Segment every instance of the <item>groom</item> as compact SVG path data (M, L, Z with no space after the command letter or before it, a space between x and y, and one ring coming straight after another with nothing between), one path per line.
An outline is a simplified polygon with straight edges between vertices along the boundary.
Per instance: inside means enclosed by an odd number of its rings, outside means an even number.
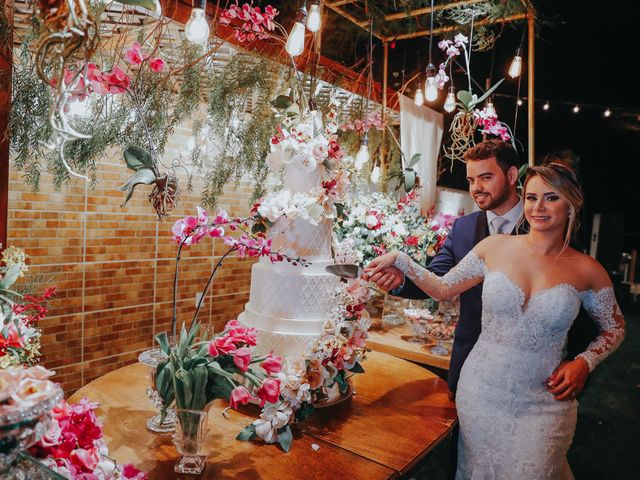
M444 244L428 266L428 270L440 276L444 275L460 261L476 244L489 235L501 233L514 233L523 208L522 202L517 193L518 163L516 152L511 145L500 140L488 140L477 145L466 152L465 158L469 191L475 202L481 210L458 218L454 224ZM460 315L456 329L448 376L449 389L454 395L462 366L477 340L481 330L482 284L460 294ZM370 280L395 295L413 299L426 298L426 294L394 267L373 276Z

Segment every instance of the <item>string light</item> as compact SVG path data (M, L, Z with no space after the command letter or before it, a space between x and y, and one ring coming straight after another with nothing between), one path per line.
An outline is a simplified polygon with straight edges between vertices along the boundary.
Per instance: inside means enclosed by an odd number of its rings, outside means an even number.
M374 184L380 183L379 182L381 174L380 167L376 165L372 170L370 177L371 182Z
M604 113L604 117L608 118L609 117L610 117L612 112L611 111L609 108L607 108Z
M520 106L524 105L523 104L523 101L520 99L517 100L517 105Z
M543 109L546 111L549 110L550 106L548 102L547 102L543 105Z
M575 105L572 110L574 114L575 113L579 113L580 109L580 106L579 105Z
M292 28L285 45L285 49L290 56L295 57L300 55L304 51L305 33L305 27L304 22L307 16L307 11L304 4L298 13L298 17Z
M357 153L355 159L355 167L357 171L361 170L364 164L368 162L370 157L369 155L368 142L368 133L365 133L358 152Z
M435 101L438 97L438 93L436 73L436 69L433 64L429 63L426 70L425 91L425 95L426 101L431 102Z
M424 97L423 93L422 88L418 87L415 94L414 101L415 105L418 106L422 106L424 103Z
M490 101L488 101L486 105L485 110L487 115L496 116L497 116L497 114L494 106L492 102Z
M204 9L206 5L206 0L202 0L202 8L193 8L189 20L185 26L185 36L192 44L200 45L203 49L207 45L210 32Z
M444 110L450 113L454 111L456 108L456 99L453 86L452 86L449 91L446 98L444 105Z
M320 8L319 4L315 3L310 5L309 10L309 14L307 18L306 25L308 30L314 33L320 30L322 25L322 20L321 15Z
M521 50L518 48L509 68L508 73L511 78L515 78L521 76L522 66L522 57L520 56Z

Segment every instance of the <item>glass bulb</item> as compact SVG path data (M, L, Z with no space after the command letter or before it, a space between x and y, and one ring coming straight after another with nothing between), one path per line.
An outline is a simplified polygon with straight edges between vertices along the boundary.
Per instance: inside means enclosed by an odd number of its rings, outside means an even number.
M496 116L498 116L497 115L496 111L492 102L487 102L485 109L487 115Z
M375 166L372 170L370 177L370 181L374 184L375 184L379 183L380 177L380 168L379 166Z
M436 100L438 96L437 80L435 76L428 76L425 82L425 97L427 101L432 102Z
M416 91L415 95L414 100L416 106L422 106L424 103L424 96L421 88L418 88Z
M306 22L306 26L308 30L315 33L321 29L322 23L320 8L318 4L312 4L309 8L309 13Z
M361 170L364 164L369 161L369 155L368 142L365 138L362 143L359 150L356 155L355 160L355 167L357 171Z
M187 39L192 43L206 47L210 32L208 22L207 22L204 9L198 8L193 8L190 19L185 26L185 34Z
M573 112L575 113L579 113L580 109L579 105L575 105L573 108Z
M292 28L286 43L285 48L287 52L290 56L295 57L299 55L304 51L305 31L305 27L303 23L297 20Z
M454 111L456 108L456 99L455 95L453 91L450 91L447 95L446 100L444 104L444 110L450 113Z
M520 76L521 75L522 67L522 58L520 55L516 54L516 55L513 59L509 68L508 73L511 78L515 78Z

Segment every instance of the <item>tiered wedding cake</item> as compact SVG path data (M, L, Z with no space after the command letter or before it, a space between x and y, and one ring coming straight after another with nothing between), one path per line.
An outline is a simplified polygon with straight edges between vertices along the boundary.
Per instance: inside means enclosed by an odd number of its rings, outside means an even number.
M312 219L296 218L292 220L282 215L269 230L268 235L272 242L272 250L279 250L293 257L301 257L312 264L306 267L285 262L271 263L266 256L252 268L250 299L239 319L243 324L258 329L258 347L261 354L273 351L279 355L290 356L302 353L309 341L323 335L323 324L329 316L335 300L335 287L339 280L333 275L326 272L324 267L333 264L331 249L331 220L321 219L315 226ZM314 187L319 187L321 180L318 170L308 173L301 172L294 164L285 167L283 191L278 194L285 196L308 191Z

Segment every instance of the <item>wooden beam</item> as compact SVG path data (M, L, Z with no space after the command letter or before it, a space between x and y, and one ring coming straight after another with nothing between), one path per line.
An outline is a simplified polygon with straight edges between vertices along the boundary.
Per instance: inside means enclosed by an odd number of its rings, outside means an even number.
M9 188L9 150L10 144L8 126L11 107L12 69L13 31L13 0L3 0L1 5L2 13L7 22L8 31L5 36L6 40L0 44L0 241L2 248L6 248L8 237L8 210Z
M426 30L386 37L388 41L416 38L433 34L437 34L444 33L461 29L464 26L456 25L454 26L450 26L442 27L431 30ZM528 13L522 13L520 14L516 14L506 17L495 19L486 19L475 22L476 27L501 23L508 23L528 18Z
M359 0L336 0L338 1L330 2L324 2L324 5L330 7L339 7L343 5L354 3Z
M535 59L535 12L530 5L528 8L528 93L528 164L531 166L535 165L535 91L534 86L535 79L534 75Z
M431 7L423 7L405 12L401 12L385 15L385 21L393 21L405 18L428 14L432 11ZM464 1L453 2L434 6L433 10L434 12L451 9L463 6L479 3L486 3L487 0L468 0Z

